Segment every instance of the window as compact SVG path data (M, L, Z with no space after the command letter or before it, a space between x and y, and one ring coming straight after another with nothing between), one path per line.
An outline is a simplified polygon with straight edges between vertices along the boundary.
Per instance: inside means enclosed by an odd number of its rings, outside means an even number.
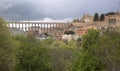
M116 19L109 19L108 22L108 24L115 24L116 23Z

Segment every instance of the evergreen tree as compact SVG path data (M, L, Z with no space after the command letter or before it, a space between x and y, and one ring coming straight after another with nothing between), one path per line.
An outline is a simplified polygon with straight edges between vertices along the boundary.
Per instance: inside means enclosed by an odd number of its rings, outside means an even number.
M95 13L94 18L95 23L97 21L99 21L99 17L98 13Z
M103 15L102 13L100 16L100 21L104 21L105 17L104 13Z

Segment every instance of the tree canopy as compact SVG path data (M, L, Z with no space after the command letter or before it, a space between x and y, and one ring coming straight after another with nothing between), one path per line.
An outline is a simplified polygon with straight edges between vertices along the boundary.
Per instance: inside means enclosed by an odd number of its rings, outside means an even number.
M20 40L20 44L21 44L20 48L17 50L16 57L17 64L16 65L16 70L18 71L22 71L20 70L25 71L51 71L51 68L50 65L51 67L50 62L50 56L47 49L44 47L43 46L40 42L41 41L39 41L33 37L29 36L28 38L26 37L24 37L24 40L23 37L19 36L21 37L16 37L18 41L19 40ZM22 38L23 40L21 40Z
M17 47L13 42L13 40L11 39L9 31L6 25L8 24L1 18L0 19L0 71L10 71L11 70L12 64L13 58L12 60L14 49L14 45Z
M99 21L99 17L98 13L95 13L94 18L95 23L97 21Z
M73 22L79 22L80 21L78 17L77 19L73 19Z
M100 16L100 21L104 21L105 17L104 13L103 15L102 13Z
M63 33L68 35L71 34L71 35L75 34L75 32L71 30L67 31L66 31Z

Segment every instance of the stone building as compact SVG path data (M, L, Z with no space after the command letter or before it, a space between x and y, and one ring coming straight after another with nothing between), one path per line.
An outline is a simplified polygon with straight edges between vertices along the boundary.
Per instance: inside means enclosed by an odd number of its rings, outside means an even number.
M90 14L85 14L80 20L80 22L89 24L93 23L94 19L94 17L89 15Z
M79 28L81 29L77 29L76 34L76 35L81 36L82 36L87 33L87 29L83 28Z
M120 27L120 13L116 13L112 15L109 15L105 16L105 22L107 22L109 28L110 27L114 27L112 28L119 27Z
M76 29L74 30L75 34L76 35L78 36L76 37L81 36L82 36L87 33L88 29L92 29L91 28L100 30L105 31L110 27L114 28L115 30L116 28L118 32L120 30L120 13L113 13L115 14L105 15L105 17L104 21L100 21L94 22L94 17L89 15L85 15L81 18L79 22L73 22L71 27L68 29ZM119 29L117 29L118 27ZM72 28L73 27L75 28Z

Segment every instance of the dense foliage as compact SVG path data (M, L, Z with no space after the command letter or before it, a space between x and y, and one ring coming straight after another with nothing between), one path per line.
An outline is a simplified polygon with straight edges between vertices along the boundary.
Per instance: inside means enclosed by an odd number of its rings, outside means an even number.
M45 48L43 46L40 42L41 41L39 41L33 37L29 36L30 37L21 37L19 36L14 38L19 41L20 41L20 46L17 51L16 56L16 63L17 61L16 65L16 69L14 70L21 71L51 71L50 62L50 55L48 54L48 50Z
M113 31L108 31L104 33L101 34L103 35L99 34L99 31L91 29L83 38L82 47L80 51L81 53L82 54L78 57L73 65L73 71L119 71L120 69L120 56L119 58L120 50L120 33Z
M109 12L105 14L107 15L105 16L114 15L116 14L116 12Z
M67 31L66 31L63 33L68 35L71 34L71 35L75 34L75 32L71 30Z
M104 64L101 63L101 61L99 61L98 57L95 52L94 50L97 49L97 45L99 41L100 37L99 34L100 36L100 32L98 30L90 29L86 35L85 34L82 40L82 49L80 50L81 52L81 54L75 62L74 66L73 67L73 71L104 71Z
M13 58L11 57L13 57L13 53L14 47L15 43L14 45L15 41L14 43L12 39L11 39L9 31L7 27L6 28L7 23L1 18L0 19L0 71L10 71L12 67ZM16 47L17 47L17 46L16 45Z
M101 14L100 17L100 21L104 21L105 17L105 14Z

